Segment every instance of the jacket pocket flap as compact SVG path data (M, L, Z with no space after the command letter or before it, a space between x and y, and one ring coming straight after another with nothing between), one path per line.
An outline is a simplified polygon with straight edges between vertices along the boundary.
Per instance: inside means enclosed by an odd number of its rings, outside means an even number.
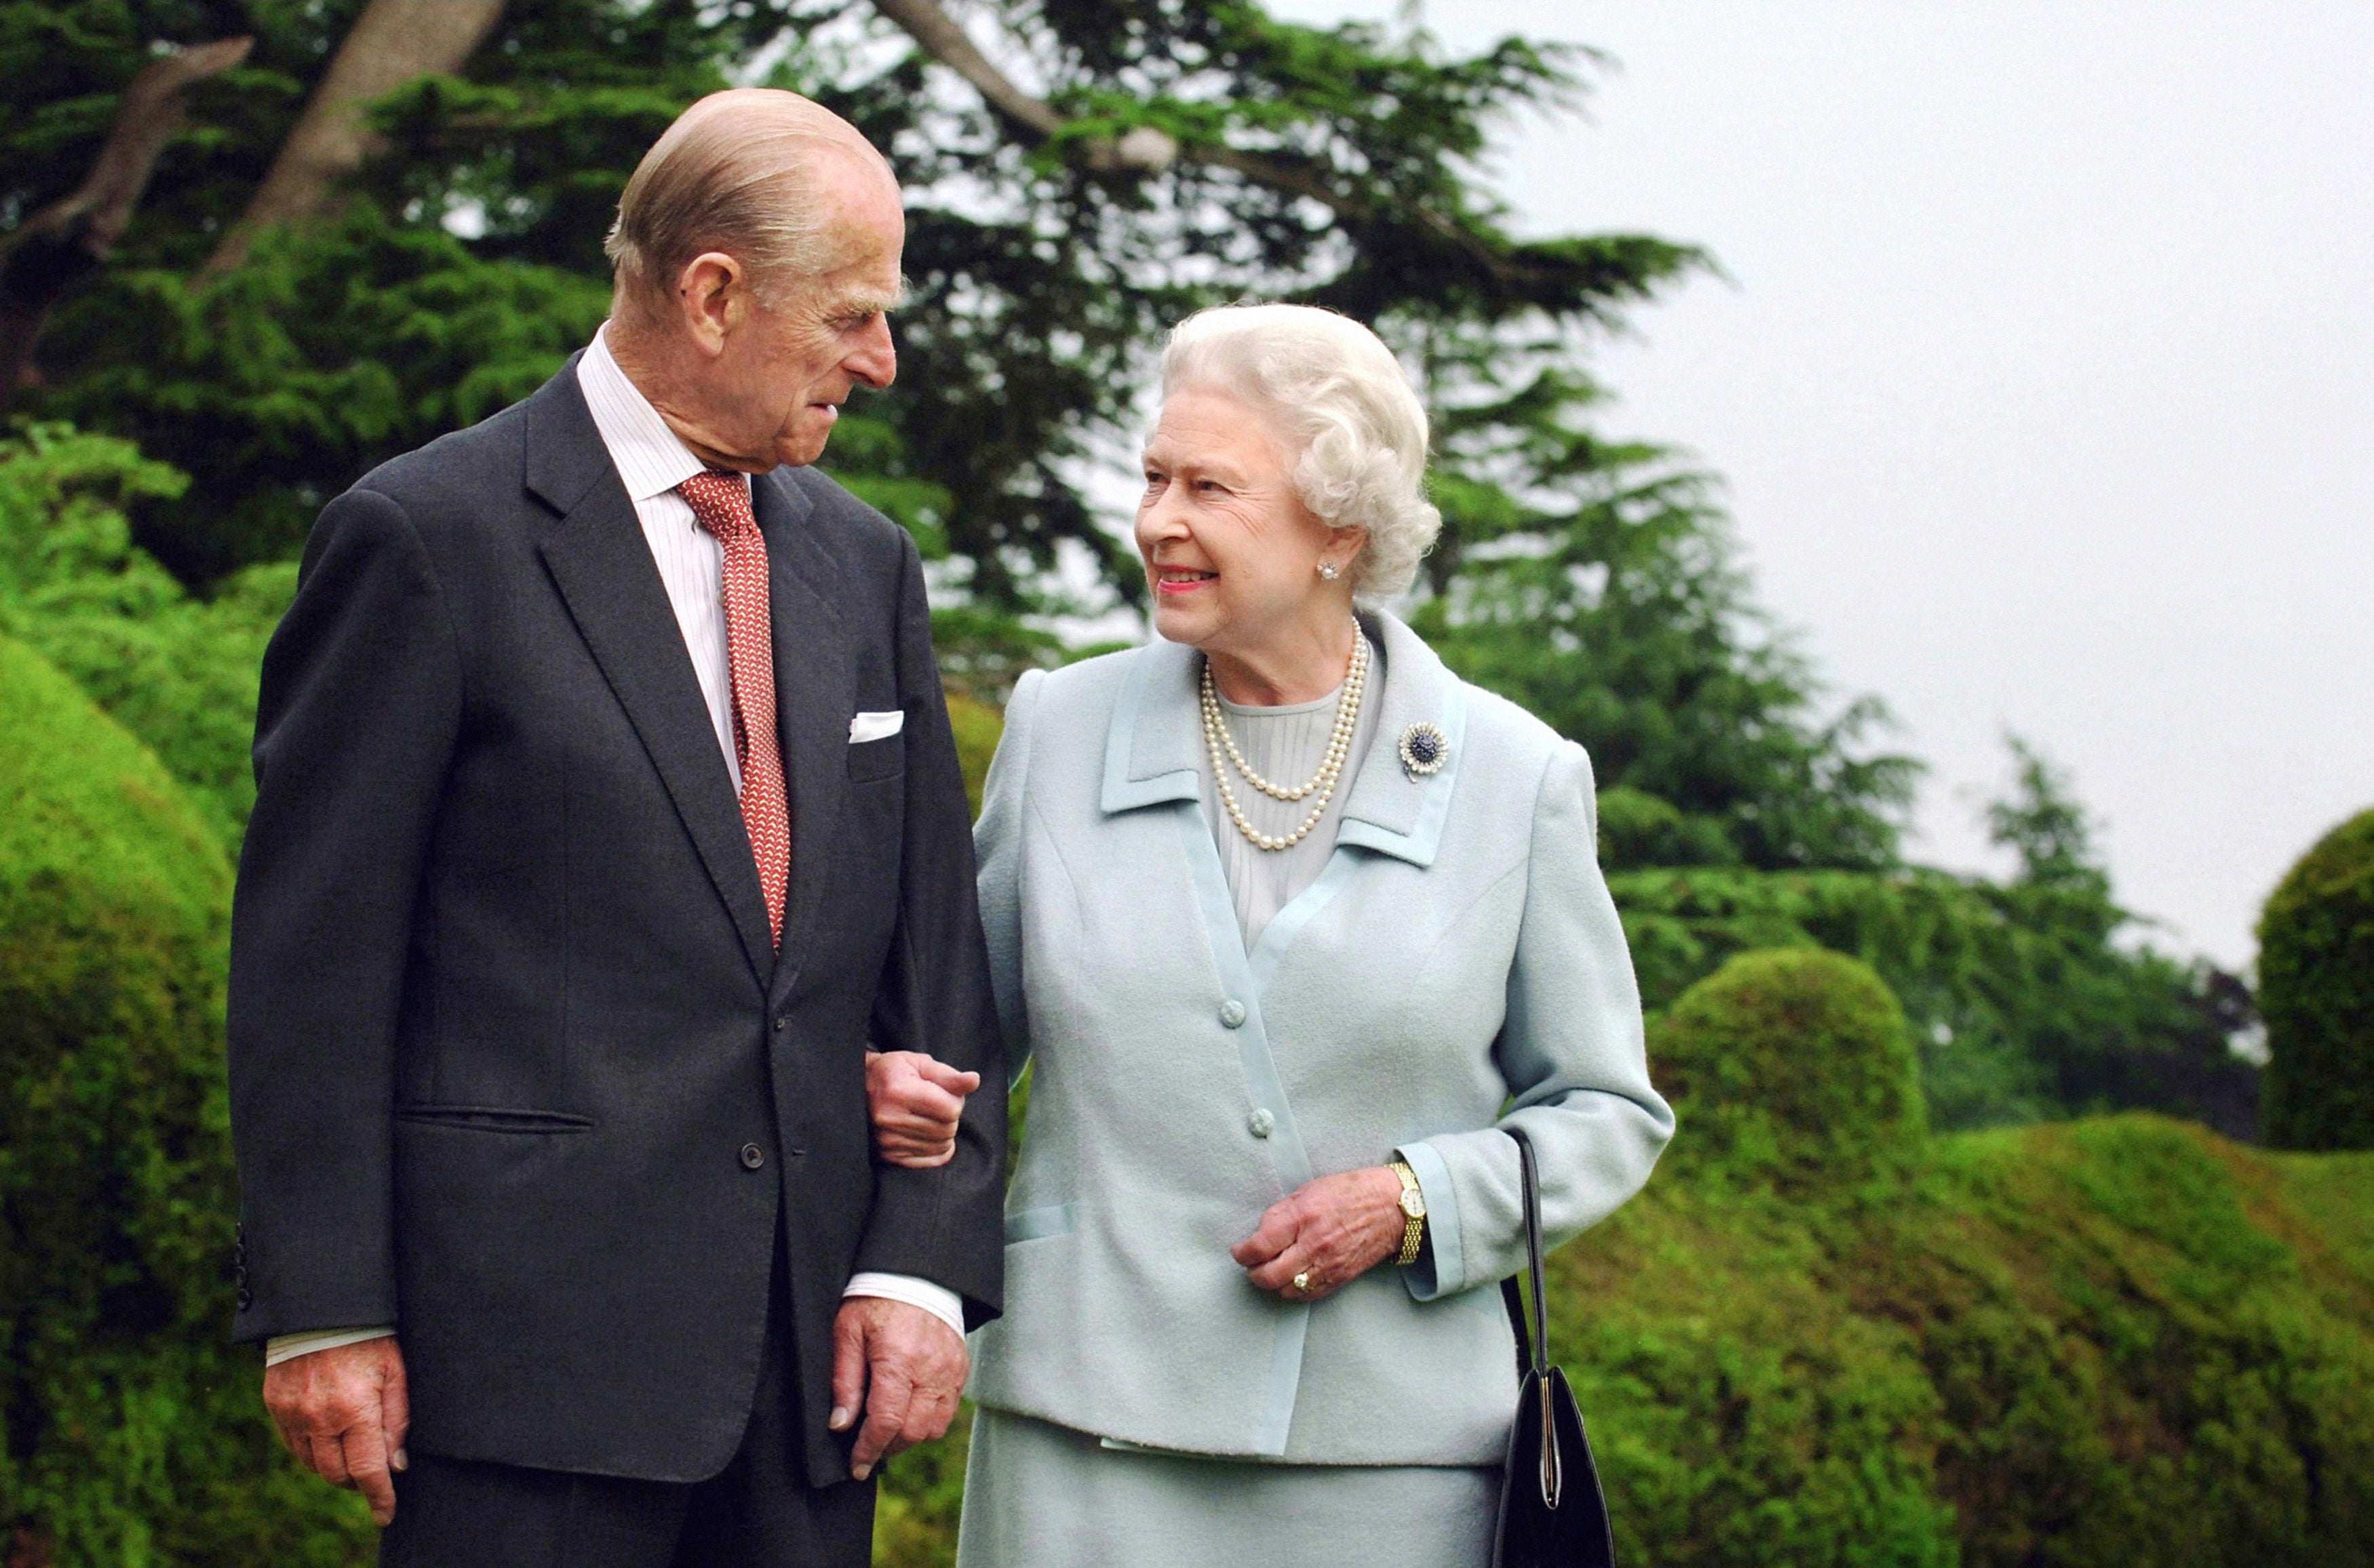
M592 1117L553 1111L453 1105L415 1105L397 1107L397 1119L419 1124L487 1131L518 1133L583 1133L594 1126Z

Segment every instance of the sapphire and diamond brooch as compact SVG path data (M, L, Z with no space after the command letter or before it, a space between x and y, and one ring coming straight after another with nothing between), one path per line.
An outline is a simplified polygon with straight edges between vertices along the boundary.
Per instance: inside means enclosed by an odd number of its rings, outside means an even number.
M1400 733L1398 754L1406 774L1414 779L1428 777L1440 771L1449 757L1449 741L1440 729L1429 722L1417 722L1408 726Z

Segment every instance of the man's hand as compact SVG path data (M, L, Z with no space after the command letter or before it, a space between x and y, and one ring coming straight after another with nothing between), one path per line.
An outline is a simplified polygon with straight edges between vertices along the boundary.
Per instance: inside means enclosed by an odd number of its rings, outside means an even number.
M867 1058L867 1097L876 1152L887 1164L924 1170L945 1164L953 1157L958 1123L967 1097L981 1086L978 1072L958 1071L923 1052L869 1052Z
M945 1434L956 1411L970 1366L965 1340L934 1315L920 1307L881 1297L854 1296L844 1299L836 1317L830 1429L844 1433L863 1416L852 1458L852 1476L863 1481L884 1457Z
M405 1367L395 1338L386 1336L291 1358L265 1370L263 1398L283 1443L300 1462L334 1484L358 1491L369 1503L374 1521L382 1527L391 1522L396 1506L391 1471L405 1469L405 1442L408 1427L408 1403Z
M1290 1302L1319 1301L1399 1252L1406 1223L1399 1205L1401 1182L1388 1168L1378 1166L1315 1178L1265 1211L1254 1233L1230 1250L1233 1259L1247 1270L1251 1282Z

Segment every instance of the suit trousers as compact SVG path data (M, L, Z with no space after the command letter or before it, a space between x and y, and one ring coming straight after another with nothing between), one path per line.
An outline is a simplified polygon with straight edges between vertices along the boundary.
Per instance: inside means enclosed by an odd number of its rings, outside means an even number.
M381 1568L863 1568L870 1562L876 1479L811 1488L805 1480L790 1345L791 1313L779 1234L770 1316L749 1423L736 1455L718 1476L695 1483L650 1481L444 1458L417 1452L396 1482L397 1513L381 1539Z

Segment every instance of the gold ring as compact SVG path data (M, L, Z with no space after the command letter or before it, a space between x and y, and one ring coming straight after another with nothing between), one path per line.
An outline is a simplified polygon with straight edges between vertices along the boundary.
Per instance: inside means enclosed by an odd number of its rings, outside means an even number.
M1299 1292L1308 1293L1311 1287L1310 1270L1306 1270L1296 1273L1291 1281L1293 1287Z

